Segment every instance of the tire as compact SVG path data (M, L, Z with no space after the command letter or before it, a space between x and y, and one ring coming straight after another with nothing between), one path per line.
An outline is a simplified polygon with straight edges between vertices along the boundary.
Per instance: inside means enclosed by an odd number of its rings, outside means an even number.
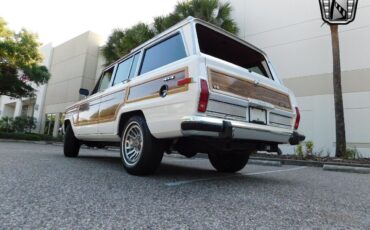
M120 154L123 165L125 169L129 174L136 175L146 175L151 174L155 172L159 166L162 160L164 152L164 145L157 139L152 136L150 132L144 117L140 116L134 116L129 118L124 127L122 131L120 149Z
M64 138L64 153L65 157L76 157L78 156L81 144L80 142L75 136L72 128L71 125L68 125L66 129L66 132Z
M278 156L282 155L282 151L279 147L277 150L277 154Z
M233 173L239 171L244 168L247 163L248 163L249 157L249 153L241 152L221 152L213 154L208 154L208 159L209 157L210 162L215 169L220 172Z
M180 154L186 157L187 158L192 158L196 156L197 154L197 152L195 151L188 150L184 151L181 149L178 150L179 154Z

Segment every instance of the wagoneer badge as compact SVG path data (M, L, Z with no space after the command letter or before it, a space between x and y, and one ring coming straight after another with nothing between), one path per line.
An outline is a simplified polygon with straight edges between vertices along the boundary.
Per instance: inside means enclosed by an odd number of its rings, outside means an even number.
M322 18L324 21L330 24L347 24L353 21L354 21L356 13L357 8L358 0L319 0L321 10Z

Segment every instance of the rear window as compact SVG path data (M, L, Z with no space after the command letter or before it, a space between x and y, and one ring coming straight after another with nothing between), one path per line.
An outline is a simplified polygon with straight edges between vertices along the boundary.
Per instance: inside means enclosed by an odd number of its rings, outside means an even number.
M271 72L270 72L265 58L262 54L251 48L229 37L211 29L200 24L197 24L196 27L200 50L203 53L223 60L234 64L264 76L268 78L272 78Z
M163 66L186 57L185 49L181 35L179 33L145 50L142 64L140 74L144 74L145 73Z

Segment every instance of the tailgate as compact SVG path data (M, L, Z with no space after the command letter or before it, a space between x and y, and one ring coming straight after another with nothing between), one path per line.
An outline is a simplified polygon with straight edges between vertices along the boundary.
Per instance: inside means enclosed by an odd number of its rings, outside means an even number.
M218 117L225 119L235 120L290 129L293 129L294 114L290 94L288 89L276 81L242 68L212 57L207 57L206 66L207 64L207 72L210 90L210 97L207 109L207 116Z

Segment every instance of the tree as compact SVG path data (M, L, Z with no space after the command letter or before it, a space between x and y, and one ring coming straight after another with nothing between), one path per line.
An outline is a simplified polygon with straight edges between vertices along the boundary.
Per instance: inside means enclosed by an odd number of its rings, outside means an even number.
M102 53L106 60L106 66L113 62L117 60L121 57L129 53L134 48L138 46L148 40L154 37L154 33L149 27L149 26L143 23L140 23L128 29L124 30L119 29L115 29L111 35L110 35L106 44L102 49Z
M7 26L6 22L0 17L0 95L4 95L17 98L24 97L33 96L35 91L31 84L39 85L47 83L48 79L50 78L50 74L45 66L40 66L39 63L43 60L38 50L40 43L37 42L37 35L31 33L24 29L23 29L18 33L11 31Z
M115 29L109 38L107 43L103 48L103 53L108 65L123 56L129 53L132 49L150 39L155 35L164 31L189 16L196 17L211 23L235 34L238 32L238 28L235 22L231 18L231 13L232 9L229 3L220 3L219 0L189 0L177 3L173 12L164 16L155 17L152 29L147 25L140 23L129 29L125 30Z
M154 18L154 29L156 33L160 33L184 19L190 16L198 18L213 24L235 34L239 31L236 24L231 18L231 13L232 9L229 3L220 3L219 0L191 0L189 1L179 2L175 7L174 12L169 14L166 16L161 16Z
M238 32L238 28L235 22L231 18L231 13L232 9L229 3L220 3L219 0L191 0L187 1L181 2L176 5L174 14L178 16L180 20L187 18L188 16L192 16L201 19L224 29L225 30L235 34Z
M346 152L346 142L345 125L344 116L343 101L342 94L341 75L340 52L339 40L338 29L338 25L330 25L331 35L332 46L333 62L333 81L334 97L335 111L336 133L336 157L343 157Z
M159 16L154 18L153 29L155 34L158 34L164 31L182 20L183 18L179 16L180 15L173 13L171 13L165 16Z

